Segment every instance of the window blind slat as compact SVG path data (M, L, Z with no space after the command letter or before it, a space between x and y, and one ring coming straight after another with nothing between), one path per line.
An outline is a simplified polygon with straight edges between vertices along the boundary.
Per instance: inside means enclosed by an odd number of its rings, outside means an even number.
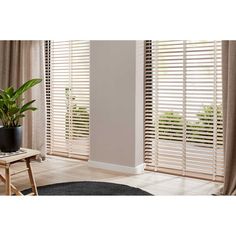
M46 70L48 75L46 79L47 107L47 153L51 155L58 155L68 157L87 159L89 154L89 113L90 81L90 45L89 41L74 40L72 41L47 41L45 44L46 58Z
M203 176L209 179L218 181L223 179L223 133L222 110L222 90L221 41L177 41L146 41L145 44L145 146L145 161L147 165L147 169L157 171L159 170L173 174L180 173L184 176L199 177Z

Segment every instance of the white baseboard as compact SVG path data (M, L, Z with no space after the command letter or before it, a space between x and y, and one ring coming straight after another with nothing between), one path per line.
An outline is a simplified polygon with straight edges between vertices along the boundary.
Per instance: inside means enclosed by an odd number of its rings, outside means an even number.
M135 167L131 167L119 165L109 163L99 162L91 160L88 160L88 166L90 167L102 169L114 171L116 172L120 172L130 174L140 174L144 172L145 165L144 163L139 165Z

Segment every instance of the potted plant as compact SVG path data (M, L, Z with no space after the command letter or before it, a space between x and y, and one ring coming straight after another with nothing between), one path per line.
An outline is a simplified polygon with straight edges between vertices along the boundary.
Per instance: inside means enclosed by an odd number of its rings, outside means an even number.
M12 87L7 88L3 90L0 90L0 118L2 125L0 128L0 150L3 152L14 152L19 150L21 146L22 140L22 132L21 119L25 116L25 112L30 110L34 112L37 108L30 106L36 101L34 100L30 101L23 104L22 94L23 94L28 90L34 86L42 81L42 79L33 79L28 81L21 86L16 90Z

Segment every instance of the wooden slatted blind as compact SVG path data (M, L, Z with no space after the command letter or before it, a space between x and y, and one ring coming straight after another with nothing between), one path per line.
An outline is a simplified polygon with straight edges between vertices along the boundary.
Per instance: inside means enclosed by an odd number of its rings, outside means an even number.
M223 132L222 109L222 86L221 41L177 41L146 41L145 46L145 155L146 169L151 170L165 172L179 175L195 177L221 181L223 177Z
M89 98L90 94L89 90L90 82L90 45L89 41L73 40L75 41L48 41L45 43L46 59L46 92L47 114L47 153L51 155L56 155L83 159L87 159L89 155Z

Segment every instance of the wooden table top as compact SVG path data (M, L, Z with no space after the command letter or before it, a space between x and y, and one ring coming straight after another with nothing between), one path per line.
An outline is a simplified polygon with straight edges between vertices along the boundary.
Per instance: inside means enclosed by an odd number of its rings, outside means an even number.
M37 150L30 149L24 148L21 149L27 152L25 152L25 153L13 155L12 156L4 157L0 158L0 164L3 165L17 161L27 158L35 156L41 153Z

